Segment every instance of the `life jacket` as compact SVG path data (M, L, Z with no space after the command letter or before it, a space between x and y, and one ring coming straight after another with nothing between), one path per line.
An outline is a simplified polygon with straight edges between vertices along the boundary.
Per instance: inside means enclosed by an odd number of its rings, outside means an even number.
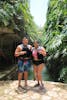
M37 55L37 58L43 60L44 58L44 56L37 51L42 50L41 46L39 46L35 51L35 48L33 48L32 52L33 60L35 56L36 57Z
M39 59L43 59L44 57L42 54L38 53L37 52L38 58Z
M31 58L32 53L30 49L30 45L24 46L23 44L19 45L22 47L22 51L26 51L26 54L22 55L19 56L20 59L20 57L25 58Z

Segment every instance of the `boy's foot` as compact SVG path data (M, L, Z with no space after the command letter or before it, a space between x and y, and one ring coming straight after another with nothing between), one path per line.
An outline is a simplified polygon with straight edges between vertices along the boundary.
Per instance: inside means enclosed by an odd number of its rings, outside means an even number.
M23 87L27 90L31 89L30 88L28 85L26 85Z
M18 86L18 88L16 90L17 93L23 93L22 86Z
M25 93L27 91L21 86L22 85L18 86L17 91L19 93Z

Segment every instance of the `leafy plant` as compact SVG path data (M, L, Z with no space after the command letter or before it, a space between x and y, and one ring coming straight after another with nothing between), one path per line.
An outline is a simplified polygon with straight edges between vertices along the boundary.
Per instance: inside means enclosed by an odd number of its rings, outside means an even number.
M67 82L66 79L67 81L66 77L67 73L67 68L63 66L67 66L67 43L66 45L67 41L67 17L66 19L67 14L66 7L66 0L56 0L58 1L54 0L50 0L48 8L47 17L46 27L45 25L44 28L43 32L45 40L44 41L44 46L46 46L46 49L49 54L49 56L47 58L47 66L49 67L47 67L51 76L54 80L55 81L59 81L64 80L61 82Z

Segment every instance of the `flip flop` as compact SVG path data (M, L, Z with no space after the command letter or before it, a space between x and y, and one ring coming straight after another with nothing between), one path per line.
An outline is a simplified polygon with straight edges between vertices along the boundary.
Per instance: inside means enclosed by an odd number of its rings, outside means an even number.
M21 93L26 93L28 91L26 90L21 86L19 86L16 90L16 91L18 94Z

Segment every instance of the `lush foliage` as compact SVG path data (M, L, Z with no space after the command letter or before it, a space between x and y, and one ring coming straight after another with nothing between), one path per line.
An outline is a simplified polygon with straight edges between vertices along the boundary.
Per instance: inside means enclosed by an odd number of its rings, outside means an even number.
M29 30L34 31L35 34L35 28L34 27L35 25L33 21L33 18L30 13L29 6L29 0L14 0L12 1L8 0L10 1L6 0L2 2L1 0L0 5L0 27L7 27L15 31L19 32L19 36L21 34L22 35L28 33Z
M37 31L36 27L37 27L33 20L33 18L30 13L29 4L29 0L1 0L0 3L0 48L3 53L4 53L5 57L1 54L0 57L0 64L10 63L14 63L14 52L17 45L20 41L23 36L26 36L33 40L35 37L36 39L36 31ZM13 31L10 32L8 31L9 29ZM7 31L7 32L5 31L4 33L5 28Z
M48 8L47 17L47 21L45 26L44 27L43 33L45 38L44 37L45 42L44 40L44 46L46 46L47 52L48 52L50 56L47 57L47 67L49 71L50 74L55 81L67 82L67 76L66 78L67 74L67 17L66 4L66 0L50 0Z

